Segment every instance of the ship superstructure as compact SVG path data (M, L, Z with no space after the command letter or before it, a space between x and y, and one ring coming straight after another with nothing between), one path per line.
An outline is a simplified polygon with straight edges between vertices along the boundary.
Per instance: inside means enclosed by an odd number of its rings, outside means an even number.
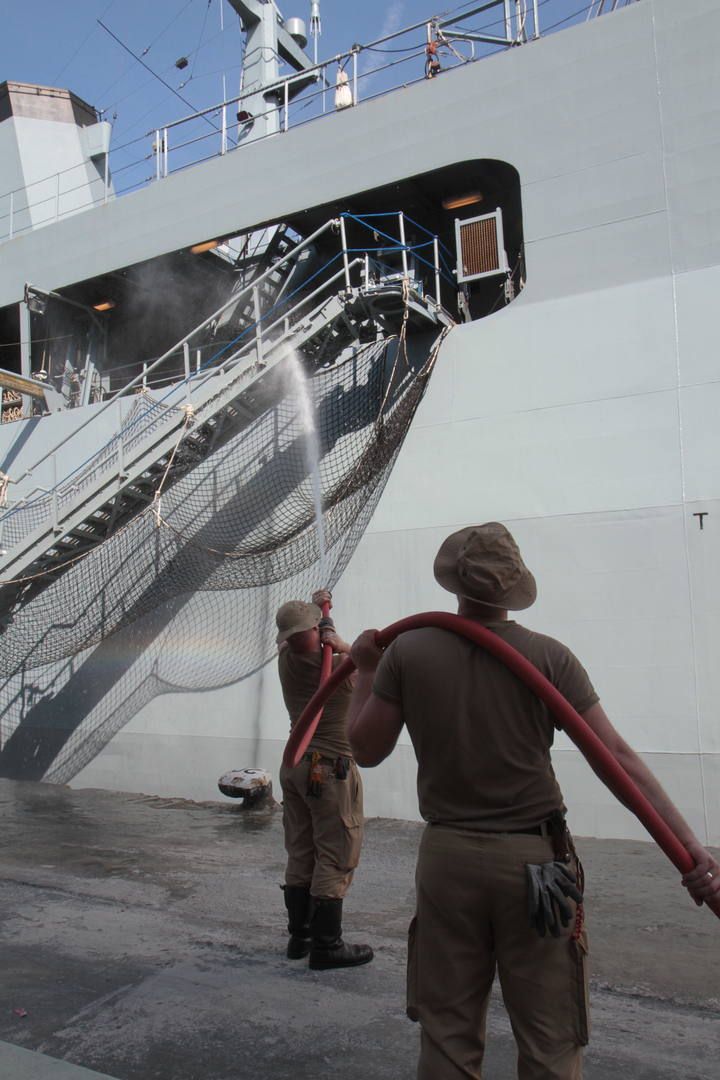
M434 551L448 531L476 520L501 519L511 526L542 587L527 623L567 641L585 662L613 719L659 775L700 836L715 844L720 836L720 733L714 703L713 393L716 380L705 307L716 273L720 236L713 224L715 161L708 122L718 16L709 3L641 0L561 34L536 37L533 5L486 4L506 17L506 49L481 61L430 70L434 42L462 49L473 32L437 19L416 31L420 78L411 84L363 101L358 48L324 65L305 54L306 30L295 18L279 26L291 75L264 71L214 114L211 157L191 164L185 156L207 113L156 130L152 138L155 182L125 197L115 196L102 123L85 104L62 97L84 157L88 208L52 204L51 221L22 224L15 204L12 231L0 248L0 305L6 342L19 342L4 377L2 406L25 416L0 428L5 494L0 582L5 662L0 769L4 774L211 798L217 777L234 763L276 769L288 727L269 660L274 610L284 599L322 584L334 584L337 616L346 636L410 612L448 606L430 575ZM612 803L571 746L560 741L555 758L578 833L635 836L637 825ZM407 744L367 779L369 813L415 817L412 748ZM315 406L326 552L314 522L313 483L293 378L298 366ZM316 101L316 121L293 125L293 110L304 94ZM267 32L254 4L237 4L252 36ZM34 88L43 109L58 108L56 92ZM12 107L29 93L15 85L5 89Z

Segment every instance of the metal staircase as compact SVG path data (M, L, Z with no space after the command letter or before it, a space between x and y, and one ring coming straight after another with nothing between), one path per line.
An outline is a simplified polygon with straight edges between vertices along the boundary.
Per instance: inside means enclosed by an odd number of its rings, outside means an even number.
M181 342L115 395L24 474L26 478L51 460L55 469L68 442L89 428L109 408L124 409L113 437L105 437L94 456L50 490L37 489L0 515L0 633L14 613L81 558L154 502L159 491L199 463L279 399L284 371L293 353L311 367L337 362L351 344L398 333L401 326L444 332L454 320L408 273L385 275L372 267L368 255L348 253L342 221L329 222L289 251L281 241L264 253L264 269ZM295 291L289 289L300 255L331 229L343 238L340 250ZM190 344L206 339L229 309L234 314L224 323L240 331L230 345L215 353L199 371L190 371ZM153 372L173 355L183 358L185 376L157 397L148 392ZM407 266L407 247L402 247L403 265Z
M212 328L214 336L231 327L238 333L250 327L279 301L286 290L292 276L283 270L287 259L291 257L295 245L289 236L287 225L281 224L274 229L268 243L259 242L251 253L241 253L236 262L238 277L232 293L239 298L236 303L228 306L218 318ZM256 297L247 290L255 280L261 280L261 286ZM252 237L247 238L251 243Z

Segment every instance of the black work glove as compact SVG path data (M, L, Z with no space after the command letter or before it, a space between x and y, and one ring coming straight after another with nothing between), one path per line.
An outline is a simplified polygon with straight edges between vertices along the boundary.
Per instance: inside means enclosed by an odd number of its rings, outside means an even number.
M575 873L566 865L557 861L540 864L526 864L528 887L528 911L531 927L535 928L540 936L544 937L548 929L553 937L560 936L560 924L566 928L574 914L566 899L570 897L578 904L583 902L583 895L576 886L577 880Z

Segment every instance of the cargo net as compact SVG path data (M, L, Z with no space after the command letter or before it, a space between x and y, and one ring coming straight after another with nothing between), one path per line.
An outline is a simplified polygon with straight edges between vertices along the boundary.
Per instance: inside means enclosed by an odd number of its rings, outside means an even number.
M318 463L311 469L306 409L296 386L284 380L281 395L269 409L217 446L207 458L168 485L154 504L72 566L19 611L0 639L0 775L66 783L141 709L159 694L216 689L237 681L257 670L276 653L274 615L281 603L294 598L309 599L315 588L333 587L344 570L376 506L434 365L440 339L413 371L395 337L365 346L343 364L317 371L307 382L314 411ZM315 509L320 489L325 555L322 561Z

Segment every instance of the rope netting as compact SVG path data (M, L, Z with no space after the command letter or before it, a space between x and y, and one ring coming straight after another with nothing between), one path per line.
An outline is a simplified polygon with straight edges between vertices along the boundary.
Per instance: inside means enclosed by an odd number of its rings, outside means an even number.
M212 453L189 469L180 443L161 498L66 570L16 614L0 639L0 775L21 774L63 783L78 773L129 719L160 693L214 689L229 685L257 670L276 653L274 611L289 598L308 598L316 587L333 587L348 563L377 504L434 365L441 339L436 341L422 363L410 369L402 335L363 346L347 361L318 371L306 382L314 408L325 554L322 562L314 499L318 484L309 460L306 420L296 391L287 383L273 405L249 422L237 411Z

